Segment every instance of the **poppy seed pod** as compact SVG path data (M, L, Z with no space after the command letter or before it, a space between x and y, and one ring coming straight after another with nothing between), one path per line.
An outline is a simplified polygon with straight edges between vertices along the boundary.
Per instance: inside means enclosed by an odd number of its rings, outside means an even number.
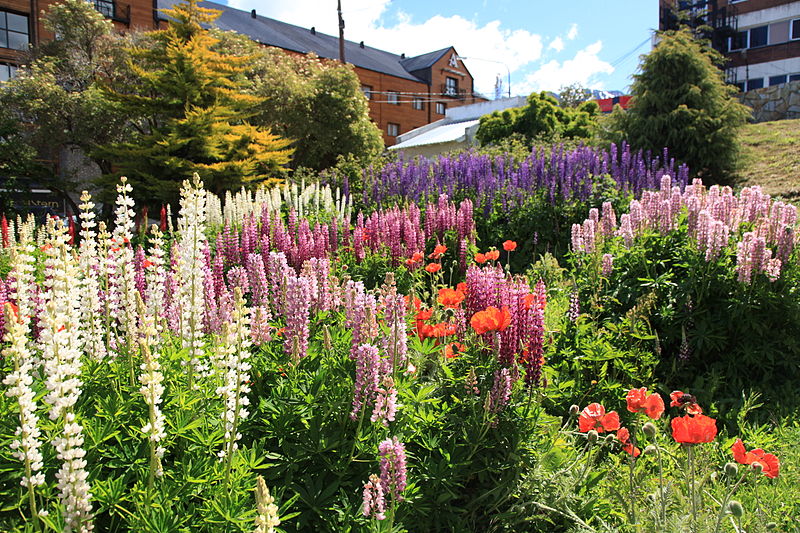
M642 429L646 436L650 438L654 438L657 432L657 429L655 425L651 422L647 422L642 428Z
M649 445L647 446L646 446L643 452L644 455L649 455L656 454L657 452L657 447L653 445Z
M738 473L738 467L735 463L729 462L725 464L724 469L725 474L730 477L736 476Z
M728 510L731 514L737 518L742 518L744 511L741 503L735 500L731 500L728 504Z
M597 441L598 437L598 432L595 430L590 430L587 434L587 439L590 444L594 444Z
M570 407L569 412L570 416L574 416L578 414L580 412L580 408L578 405L574 405L574 404Z
M614 443L617 439L617 437L613 434L609 434L605 436L605 441L607 444L611 444Z
M751 467L757 474L761 474L764 468L762 464L758 462L752 462Z

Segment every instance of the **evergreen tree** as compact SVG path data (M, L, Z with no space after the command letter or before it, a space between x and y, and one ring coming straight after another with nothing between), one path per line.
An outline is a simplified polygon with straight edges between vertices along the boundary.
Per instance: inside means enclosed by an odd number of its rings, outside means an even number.
M109 185L120 175L126 175L137 193L139 202L149 204L176 201L180 183L194 173L199 174L208 190L218 193L246 184L280 177L291 154L288 141L248 123L252 109L261 103L261 97L246 93L247 83L244 73L251 57L224 54L214 49L218 41L204 26L212 23L219 15L219 11L199 7L196 0L188 0L163 12L171 18L168 28L150 33L151 45L131 49L131 67L135 78L128 91L106 87L109 98L117 102L132 119L136 132L131 140L103 145L97 151L114 162L118 171L103 177L104 184Z
M738 150L737 130L747 119L750 111L734 97L738 89L726 83L720 67L723 57L704 42L696 39L688 30L661 32L659 43L644 59L632 86L632 106L626 111L618 109L611 115L605 136L615 142L626 140L635 148L657 152L668 146L671 155L689 166L693 173L718 181L724 179L735 167Z

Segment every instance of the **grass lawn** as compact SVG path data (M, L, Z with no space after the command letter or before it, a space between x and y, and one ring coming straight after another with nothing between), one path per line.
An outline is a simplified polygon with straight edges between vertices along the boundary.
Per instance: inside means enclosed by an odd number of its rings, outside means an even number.
M794 201L800 200L800 119L785 120L746 125L742 130L740 135L743 151L737 186L761 185L767 193Z

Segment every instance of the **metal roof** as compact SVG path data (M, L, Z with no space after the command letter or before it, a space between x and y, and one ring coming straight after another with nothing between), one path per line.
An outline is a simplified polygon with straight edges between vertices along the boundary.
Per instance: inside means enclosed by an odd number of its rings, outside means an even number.
M458 142L466 140L468 129L479 124L480 120L471 120L467 121L439 125L409 139L388 147L389 150L397 150L424 145L431 145L452 142Z
M303 53L313 52L322 58L339 59L338 37L333 36L258 15L254 18L251 13L213 2L202 1L197 4L206 8L219 10L223 13L216 19L215 24L220 30L233 31L245 35L258 43ZM412 69L416 71L431 67L449 48L409 58L354 42L345 40L345 57L347 62L359 67L422 83L429 83L424 79L411 73ZM158 10L170 8L181 0L157 0ZM168 19L162 14L158 15L163 21Z

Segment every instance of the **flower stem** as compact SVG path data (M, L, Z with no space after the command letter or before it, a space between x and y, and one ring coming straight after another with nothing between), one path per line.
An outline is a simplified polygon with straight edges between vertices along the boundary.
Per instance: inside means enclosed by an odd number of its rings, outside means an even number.
M714 529L714 533L718 533L727 509L727 505L733 495L747 474L747 470L746 469L740 478L726 494L721 504L720 511Z
M693 445L689 444L688 447L688 453L687 458L689 470L689 494L691 499L692 517L692 531L697 532L697 504L695 494L695 478Z

